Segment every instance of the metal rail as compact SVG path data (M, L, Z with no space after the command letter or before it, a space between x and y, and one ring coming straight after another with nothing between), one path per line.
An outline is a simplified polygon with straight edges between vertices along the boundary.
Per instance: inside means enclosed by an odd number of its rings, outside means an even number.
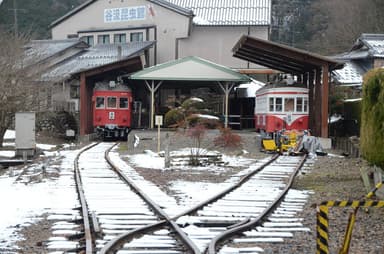
M112 250L117 248L124 241L136 234L141 233L153 231L166 225L170 226L187 248L187 249L193 253L197 254L201 253L197 246L193 243L185 233L166 213L129 178L124 174L118 168L109 157L109 153L116 144L105 151L105 158L110 165L113 169L137 194L154 210L163 218L163 221L134 230L115 239L111 241L99 252L102 253L112 253Z
M121 245L125 242L133 238L137 234L152 231L167 224L169 224L181 234L184 238L180 239L183 241L194 246L196 245L191 241L174 221L181 217L186 215L191 214L216 201L243 184L250 178L269 165L280 156L276 153L271 159L264 163L256 169L242 177L238 182L230 186L219 193L187 210L171 218L166 215L164 215L165 220L155 224L150 225L131 231L116 238L110 241L100 252L100 254L106 254L111 253ZM118 174L128 182L129 182L132 187L136 189L137 187L137 193L144 198L149 198L128 178L113 164L108 155L108 154L112 147L106 153L106 159ZM197 246L193 248L193 253L201 253ZM158 207L155 203L154 208Z
M88 254L92 254L93 252L93 243L92 232L90 224L90 219L88 215L88 208L86 200L84 194L84 192L81 179L78 165L78 161L81 154L85 151L90 149L98 144L99 143L94 143L90 145L81 150L81 151L76 157L74 161L75 183L76 181L77 193L78 193L81 206L81 208L83 220L85 239L85 253Z
M216 254L216 247L218 243L223 241L238 233L248 230L255 227L259 225L261 221L265 219L265 218L271 211L275 209L278 204L280 203L291 187L298 172L304 164L304 163L308 155L304 155L301 160L295 169L283 191L279 195L276 200L269 205L267 209L266 209L256 218L252 220L247 219L241 222L227 230L223 232L214 238L213 238L208 247L207 254Z

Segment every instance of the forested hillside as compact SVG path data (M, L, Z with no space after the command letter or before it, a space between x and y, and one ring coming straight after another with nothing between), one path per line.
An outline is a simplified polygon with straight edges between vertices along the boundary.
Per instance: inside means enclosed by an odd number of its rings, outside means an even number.
M282 0L273 0L273 15L272 40L289 45L327 55L343 52L349 50L357 38L363 33L384 33L384 0Z
M73 8L86 1L87 0L4 0L0 6L0 26L6 29L15 29L15 16L17 21L19 31L31 34L32 38L42 39L50 38L49 24L69 11Z
M378 0L272 0L273 4L273 24L271 30L271 40L322 54L329 55L342 52L349 50L354 41L363 33L384 33L384 0ZM0 7L0 26L10 29L15 29L15 12L17 16L18 29L22 32L32 32L34 38L42 39L49 38L50 34L49 29L49 24L86 0L4 0Z

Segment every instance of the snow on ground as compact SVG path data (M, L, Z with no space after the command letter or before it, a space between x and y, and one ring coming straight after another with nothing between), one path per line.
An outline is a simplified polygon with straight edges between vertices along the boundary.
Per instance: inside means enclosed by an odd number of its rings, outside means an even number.
M170 182L170 188L177 198L178 204L184 207L190 207L199 203L207 199L208 197L213 196L231 184L233 184L229 181L224 183L194 182L178 180ZM226 167L211 165L194 167L183 164L176 166L171 166L173 171L175 169L185 171L201 171L213 173L219 173L224 171L231 167L248 167L256 162L256 160L239 156L228 156L223 154L222 159ZM172 170L170 168L165 168L164 157L157 154L157 153L147 150L142 154L131 155L127 158L129 163L137 167L154 169L159 170ZM191 150L195 155L196 151L194 148L186 148L171 152L171 156L187 156L191 154ZM207 151L202 149L199 153L209 155L218 154L218 152L212 151ZM164 152L160 152L162 155Z
M149 150L147 150L142 154L130 155L128 158L130 164L143 168L148 168L162 170L169 170L165 166L164 157L156 153ZM239 156L230 156L222 155L222 159L225 165L229 167L240 166L246 166L251 164L255 162L255 160ZM197 153L194 148L185 148L177 151L173 151L169 154L172 156L186 156ZM210 171L222 171L224 167L218 166L210 165L208 166L193 167L193 170ZM218 154L218 152L212 151L207 151L201 148L199 154L208 155L213 155ZM192 169L190 166L184 165L178 166L180 167L174 166L173 168L184 170L188 171ZM160 152L160 154L164 154L164 152Z
M31 164L21 169L11 168L6 171L0 171L0 202L2 205L0 220L0 250L15 250L15 242L21 239L17 232L21 227L29 225L41 219L43 215L52 209L59 209L66 206L76 201L77 196L76 191L72 188L73 182L69 181L67 175L55 179L45 178L40 181L32 183L25 181L17 181L23 169L24 170L35 172L37 176L40 172L43 165L35 164ZM47 144L37 144L36 146L44 151L46 156L56 157L63 156L64 165L60 165L58 169L53 167L47 169L47 173L50 170L62 173L66 169L72 170L73 158L77 151L67 151L53 152L49 151L55 146ZM8 151L0 151L0 156L9 157L14 157L14 150ZM7 131L5 137L9 140L14 138L14 131ZM15 146L13 142L7 142L2 145ZM66 186L69 188L58 188L58 186Z
M0 220L0 250L14 250L16 241L21 240L18 231L22 226L26 226L43 218L44 214L52 213L52 211L59 209L72 208L77 201L77 196L73 187L72 170L74 157L79 151L73 150L49 151L55 146L44 144L36 144L40 149L44 150L44 156L54 158L62 157L62 163L52 170L57 170L60 176L56 178L44 178L40 181L33 183L15 181L22 170L11 170L5 171L0 177L0 201L2 205L3 203ZM171 183L171 187L177 194L181 206L189 206L198 203L221 190L230 184L229 182L223 184L200 182L175 181ZM147 153L130 156L130 163L139 167L146 168L151 168L159 170L168 170L164 168L164 158L151 151L145 152ZM240 157L223 156L223 160L227 166L243 166L247 167L256 161ZM193 170L208 170L212 172L220 172L224 168L217 166L211 166L207 167L194 167ZM7 139L6 144L11 146L15 144L9 141L14 138L14 132L6 132ZM12 157L11 151L0 151L0 156ZM173 153L177 154L184 154L191 151L191 147ZM33 172L34 168L42 168L42 165L28 165ZM180 169L188 171L192 168L185 166L181 166ZM64 145L65 148L70 145Z
M17 233L21 226L26 226L41 219L43 215L51 210L72 206L68 205L76 202L76 191L72 188L73 182L68 178L68 174L56 179L52 179L46 178L40 181L34 183L30 183L21 181L16 181L22 170L10 170L0 176L0 203L3 204L0 219L0 249L15 249L14 243L21 238ZM67 166L71 171L74 156L70 156L77 151L62 151L59 156L70 157L66 164L60 166L61 173ZM38 169L42 165L30 165L31 170ZM65 188L58 188L60 186Z

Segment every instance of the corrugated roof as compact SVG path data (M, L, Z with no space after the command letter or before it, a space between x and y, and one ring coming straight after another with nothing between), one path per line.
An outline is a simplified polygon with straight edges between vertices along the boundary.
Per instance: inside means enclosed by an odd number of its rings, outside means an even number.
M73 58L61 64L42 75L43 80L63 79L68 78L72 75L80 72L88 70L108 64L125 60L137 55L141 52L150 47L152 47L155 42L151 41L144 41L142 42L134 42L122 44L112 44L96 45L85 50L84 53L79 56ZM119 53L118 47L121 46L121 57L118 57Z
M189 56L147 68L143 70L130 75L130 78L136 80L161 80L194 81L214 81L212 82L221 81L244 82L249 82L250 78L247 76L239 73L229 68L195 56Z
M68 39L64 40L33 40L25 46L25 53L26 57L24 59L24 64L30 65L31 63L35 64L43 60L53 56L68 49L72 47L85 48L89 46L86 43L77 39Z
M355 64L351 62L346 62L343 68L341 69L336 70L332 71L333 77L336 81L338 83L341 85L348 86L358 86L362 85L364 72Z
M195 15L193 20L196 25L225 26L248 25L270 25L271 21L271 0L166 0L181 7L192 10Z
M358 39L354 45L351 50L351 52L361 51L366 52L369 56L374 57L384 57L384 34L362 34Z

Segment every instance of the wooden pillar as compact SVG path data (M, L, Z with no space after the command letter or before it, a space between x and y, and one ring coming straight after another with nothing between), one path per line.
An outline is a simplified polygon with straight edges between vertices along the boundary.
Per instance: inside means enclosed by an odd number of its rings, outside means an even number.
M309 73L308 72L302 75L302 83L308 87L308 85Z
M87 134L88 117L87 112L87 96L86 77L84 73L81 73L80 78L80 131L80 136Z
M314 72L312 71L311 70L308 74L308 105L309 121L308 123L309 127L308 127L312 132L314 128L315 119L314 121Z
M329 87L329 67L326 63L322 68L322 95L321 116L322 114L321 125L321 134L320 136L324 138L328 138L328 113Z
M316 69L315 82L315 90L314 101L315 105L314 112L315 126L314 133L312 133L316 136L320 136L321 134L322 114L322 95L321 90L322 86L321 81L322 73L321 69Z

